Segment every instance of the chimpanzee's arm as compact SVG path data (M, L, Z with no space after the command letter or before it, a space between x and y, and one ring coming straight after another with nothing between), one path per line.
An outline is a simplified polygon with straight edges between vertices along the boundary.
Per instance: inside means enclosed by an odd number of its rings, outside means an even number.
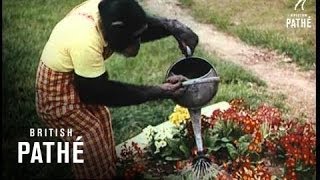
M88 78L82 77L76 74L75 75L74 83L79 94L80 98L84 103L91 104L102 104L108 106L123 106L134 105L142 103L147 101L168 98L168 94L167 94L158 86L142 86L134 85L113 81L107 79L106 74L102 74L101 76L94 78Z
M148 16L147 19L148 27L146 31L145 30L141 36L141 42L147 42L155 40L166 37L172 35L168 28L165 24L169 21L168 19L164 18L154 17Z
M179 48L180 48L183 54L188 55L188 53L186 47L187 45L191 50L191 55L192 55L198 43L198 37L190 28L179 21L174 19L170 19L159 17L154 17L148 16L147 18L148 28L142 33L141 38L141 42L147 42L155 40L166 37L170 35L173 35L179 44Z

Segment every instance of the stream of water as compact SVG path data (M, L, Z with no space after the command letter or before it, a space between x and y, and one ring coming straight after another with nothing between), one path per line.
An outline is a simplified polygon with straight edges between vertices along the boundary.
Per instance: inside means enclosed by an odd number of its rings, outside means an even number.
M199 153L203 151L203 145L201 133L201 109L188 109L191 118L193 130L197 147Z

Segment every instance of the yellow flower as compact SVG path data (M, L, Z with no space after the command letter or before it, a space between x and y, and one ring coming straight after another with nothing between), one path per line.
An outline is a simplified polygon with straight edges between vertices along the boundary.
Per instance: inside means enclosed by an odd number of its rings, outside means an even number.
M188 109L178 105L176 105L173 112L169 117L169 121L177 126L178 126L183 123L183 124L187 122L186 121L190 119L190 115L189 114Z

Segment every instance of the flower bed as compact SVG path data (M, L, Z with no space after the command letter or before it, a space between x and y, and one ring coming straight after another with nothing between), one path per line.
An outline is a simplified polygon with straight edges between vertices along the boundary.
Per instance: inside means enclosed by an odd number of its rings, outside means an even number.
M212 171L203 178L204 179L308 179L315 179L316 155L316 136L314 126L309 123L302 123L295 120L286 120L282 118L279 110L273 107L262 105L255 109L246 106L244 101L240 99L230 101L230 105L214 106L202 109L202 134L205 150L207 157L211 159L212 165ZM141 134L127 142L117 146L119 159L119 174L129 179L138 177L149 178L161 177L171 179L178 179L182 177L189 179L194 179L191 169L192 160L197 154L190 117L188 111L184 108L177 105L170 116L168 121L156 127L149 126L145 128Z

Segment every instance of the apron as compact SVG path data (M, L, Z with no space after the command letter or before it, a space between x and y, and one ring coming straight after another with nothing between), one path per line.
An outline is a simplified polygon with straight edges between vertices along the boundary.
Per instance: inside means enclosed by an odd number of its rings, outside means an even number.
M81 102L73 83L74 76L73 72L57 72L50 69L41 61L40 61L37 72L36 83L36 109L38 115L45 125L51 128L65 128L63 129L72 128L72 137L61 137L63 141L70 142L70 157L72 157L72 142L75 142L78 136L82 136L83 146L82 145L83 154L80 154L79 158L84 159L84 163L73 163L72 167L76 178L79 179L112 179L116 174L115 163L116 165L116 158L115 145L112 128L110 112L105 106L99 105L88 105Z

